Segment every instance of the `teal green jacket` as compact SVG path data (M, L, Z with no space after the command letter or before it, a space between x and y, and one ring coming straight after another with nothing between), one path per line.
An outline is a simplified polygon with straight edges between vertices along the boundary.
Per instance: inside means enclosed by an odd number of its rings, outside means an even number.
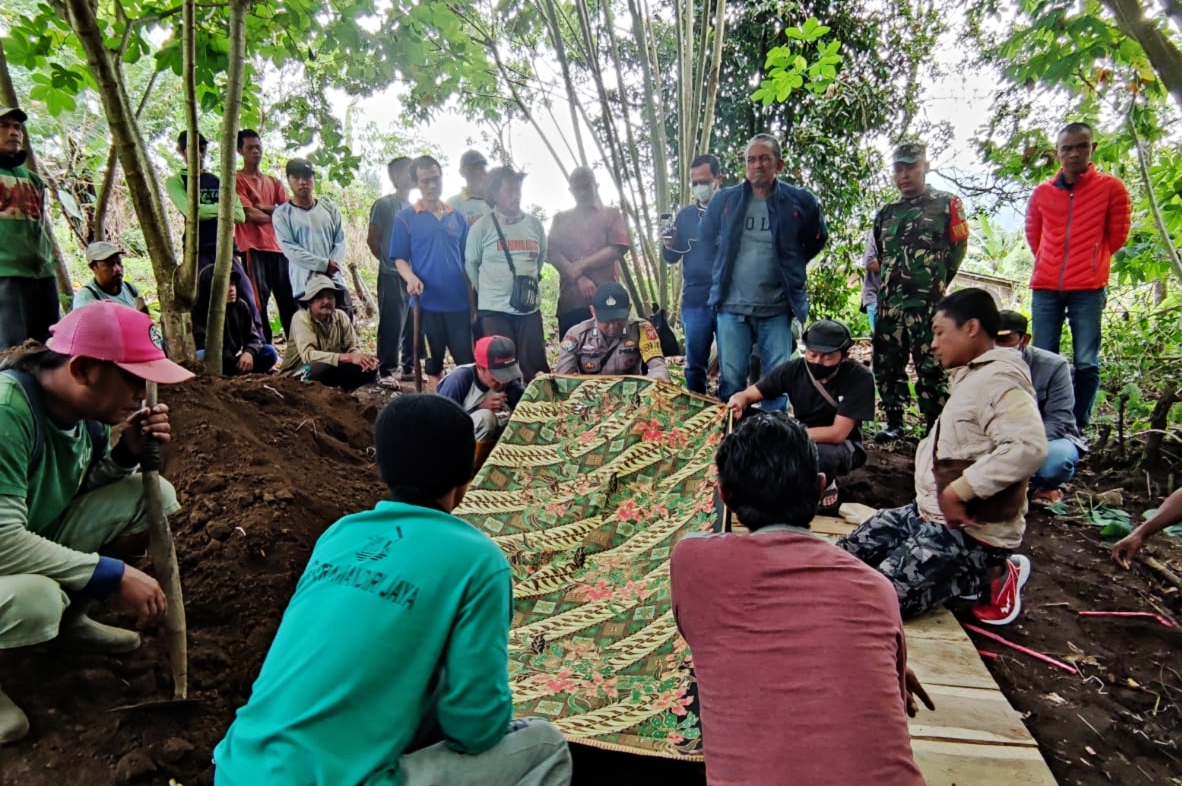
M496 543L463 520L434 509L383 501L374 510L347 516L328 529L318 542L286 612L250 697L214 753L216 786L368 786L402 783L397 763L422 726L436 721L451 748L476 755L499 743L513 717L508 675L508 638L512 599L510 566Z

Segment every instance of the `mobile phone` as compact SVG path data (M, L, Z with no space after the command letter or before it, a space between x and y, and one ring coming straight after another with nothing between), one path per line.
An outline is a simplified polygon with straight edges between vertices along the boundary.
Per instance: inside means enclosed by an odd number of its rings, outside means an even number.
M659 226L663 229L668 229L673 225L674 217L672 213L661 213L658 218Z

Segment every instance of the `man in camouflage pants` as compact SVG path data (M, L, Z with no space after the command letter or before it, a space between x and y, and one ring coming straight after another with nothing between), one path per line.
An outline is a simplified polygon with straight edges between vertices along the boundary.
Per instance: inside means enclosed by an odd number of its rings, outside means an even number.
M897 440L904 435L903 414L910 397L907 373L908 358L913 361L917 377L916 390L919 408L929 429L942 410L948 394L945 373L931 352L932 326L936 304L940 301L965 256L969 230L960 198L925 186L929 166L924 145L912 141L896 146L893 157L893 176L901 198L881 208L876 215L873 230L877 258L867 263L867 270L881 275L873 343L873 365L887 426L875 436L878 443Z

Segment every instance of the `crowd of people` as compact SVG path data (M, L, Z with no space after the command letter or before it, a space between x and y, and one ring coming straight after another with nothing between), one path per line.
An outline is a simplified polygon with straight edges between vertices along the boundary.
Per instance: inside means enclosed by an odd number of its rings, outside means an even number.
M961 200L929 186L926 149L913 141L896 146L891 160L899 197L878 210L867 238L863 300L873 324L873 369L851 359L852 335L839 320L808 320L807 266L829 239L820 203L812 193L781 181L781 144L769 134L756 135L746 147L745 180L725 189L718 157L701 154L687 168L695 203L680 210L662 236L665 261L682 266L687 388L705 396L711 345L719 350L719 397L738 422L716 453L721 498L753 536L687 535L672 551L671 574L674 615L694 654L710 783L771 784L790 768L811 784L923 782L910 753L905 716L930 701L907 666L902 621L956 597L976 598L973 614L997 626L1016 620L1032 565L1021 548L1028 502L1055 503L1081 456L1097 388L1100 321L1110 260L1129 234L1129 197L1119 179L1095 170L1093 130L1073 122L1058 134L1059 169L1030 199L1025 232L1035 258L1032 322L979 289L950 289L970 237ZM601 203L592 171L579 167L569 177L575 207L556 216L549 232L520 206L523 174L470 150L461 157L462 192L444 202L442 166L429 156L389 162L393 194L374 203L366 244L379 262L377 353L361 349L343 271L345 238L339 210L316 195L314 166L302 157L286 162L287 184L260 171L261 141L249 130L240 133L234 262L226 304L223 367L228 374L266 372L279 362L265 314L274 297L285 337L283 373L347 389L406 374L423 346L430 393L400 395L381 412L374 430L376 461L390 499L337 522L317 543L248 702L215 751L217 783L399 784L566 784L570 757L558 730L540 718L514 720L506 667L512 592L509 563L493 541L452 514L471 479L477 444L495 440L531 378L549 372L538 282L547 260L559 271L557 373L670 376L658 331L634 312L618 266L632 246L620 212ZM119 246L99 240L85 254L94 278L75 293L75 309L59 321L42 181L23 165L23 111L0 107L0 348L9 348L0 384L0 652L58 638L111 653L133 650L140 636L90 620L90 603L117 595L149 626L161 619L167 603L157 582L124 560L142 550L145 511L134 474L145 439L170 440L167 406L142 407L147 383L181 383L193 375L168 360L139 292L124 276ZM880 443L904 437L911 363L923 437L915 451L915 501L878 513L832 547L808 532L815 514L837 510L841 478L867 461L864 427L874 418L876 390L885 414ZM202 170L198 222L198 343L207 332L220 183ZM1126 569L1147 538L1182 519L1182 490L1112 551ZM24 713L0 690L0 744L20 739L29 729ZM770 719L787 705L809 723L787 739ZM166 186L183 214L189 173L181 170ZM858 684L835 714L825 684ZM1057 353L1064 320L1072 330L1073 364ZM762 660L767 635L778 641L775 665ZM809 597L807 606L768 603L768 597ZM760 630L744 622L761 596ZM165 513L180 506L165 482ZM753 356L765 373L749 380ZM127 424L114 447L109 429ZM847 654L833 659L825 641Z

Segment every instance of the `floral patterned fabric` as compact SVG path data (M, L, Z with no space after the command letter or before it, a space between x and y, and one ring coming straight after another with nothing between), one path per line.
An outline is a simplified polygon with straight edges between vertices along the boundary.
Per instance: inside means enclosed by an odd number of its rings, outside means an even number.
M686 644L675 629L669 587L669 558L674 544L688 531L712 529L716 519L714 454L723 434L725 411L722 405L664 383L632 377L557 377L540 377L532 383L456 514L488 533L507 553L514 572L514 611L510 641L510 677L517 714L548 717L571 741L649 755L698 759L701 755L696 693Z

